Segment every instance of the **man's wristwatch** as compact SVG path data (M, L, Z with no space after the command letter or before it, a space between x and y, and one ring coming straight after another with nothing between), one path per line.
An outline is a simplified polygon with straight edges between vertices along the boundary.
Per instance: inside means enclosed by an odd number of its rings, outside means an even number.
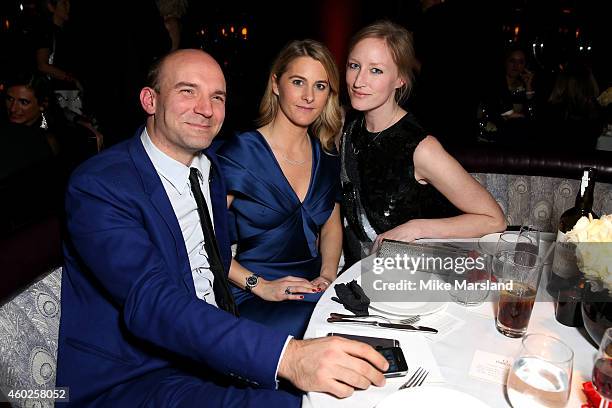
M259 280L259 276L255 274L252 274L246 278L245 290L248 292L252 292L250 291L257 286Z

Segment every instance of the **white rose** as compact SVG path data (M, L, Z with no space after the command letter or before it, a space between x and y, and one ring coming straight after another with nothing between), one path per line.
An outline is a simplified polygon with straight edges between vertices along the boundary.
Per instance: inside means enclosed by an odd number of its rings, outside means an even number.
M568 241L577 243L576 248L577 263L580 270L584 273L586 278L596 279L600 280L606 288L612 290L612 215L603 215L600 219L594 220L589 214L589 218L583 217L579 220L571 231L567 233Z
M577 222L573 228L566 235L568 241L573 242L586 242L588 237L587 232L589 228L590 224L589 218L582 216Z
M580 218L572 230L567 233L567 239L571 242L612 242L612 214L603 216L599 219L592 219L592 216Z

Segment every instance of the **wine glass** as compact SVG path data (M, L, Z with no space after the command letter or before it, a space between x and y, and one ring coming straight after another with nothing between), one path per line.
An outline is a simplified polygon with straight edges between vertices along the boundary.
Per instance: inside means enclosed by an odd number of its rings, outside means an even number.
M605 332L600 345L593 370L592 381L595 389L602 398L598 408L607 408L612 400L612 328L608 328Z
M513 408L548 408L565 407L570 395L573 364L573 351L562 341L552 336L546 334L530 333L523 338L519 354L515 360L508 376L507 385L508 398Z

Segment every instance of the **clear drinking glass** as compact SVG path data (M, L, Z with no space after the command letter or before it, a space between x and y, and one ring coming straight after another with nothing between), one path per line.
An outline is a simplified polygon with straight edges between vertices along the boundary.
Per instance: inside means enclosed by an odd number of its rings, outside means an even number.
M612 328L608 328L605 332L600 344L593 370L592 377L592 381L595 389L601 397L601 403L599 404L599 408L607 408L612 401Z
M522 236L519 231L507 231L500 234L496 247L496 253L504 251L513 251L517 250L517 245L524 245L524 246L533 244L533 242L530 238L526 236Z
M522 251L531 252L537 255L539 254L540 236L540 231L532 225L522 225L519 231L519 235L522 239L523 237L528 239L528 243L521 239L518 241L515 249L518 251Z
M491 256L483 252L476 251L474 258L477 262L472 269L466 271L451 273L450 280L452 286L449 292L450 298L455 302L463 306L468 306L472 307L481 305L487 298L489 294L489 290L487 285L491 279Z
M517 251L501 251L492 258L492 269L499 282L505 286L499 292L498 305L496 319L496 327L499 332L509 337L521 337L526 333L533 307L536 297L542 270L541 258L531 252Z
M540 232L536 228L531 225L522 225L519 231L507 231L500 234L496 248L496 252L505 251L522 251L531 252L537 255L539 250Z
M514 362L507 379L507 390L508 398L513 408L549 408L564 407L569 399L573 366L573 350L560 340L550 335L531 333L523 337L520 351Z

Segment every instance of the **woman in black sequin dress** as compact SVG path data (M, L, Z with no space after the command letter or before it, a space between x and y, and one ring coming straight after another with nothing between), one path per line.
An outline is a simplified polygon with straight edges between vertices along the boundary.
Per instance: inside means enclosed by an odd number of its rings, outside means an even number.
M387 21L381 21L364 28L354 36L349 49L346 76L347 86L353 110L347 114L341 140L343 201L345 221L345 266L350 265L364 256L384 239L407 241L423 238L476 237L505 229L506 225L502 211L490 194L462 168L460 164L446 152L436 138L430 135L399 105L409 92L413 81L414 54L411 35L402 27Z

